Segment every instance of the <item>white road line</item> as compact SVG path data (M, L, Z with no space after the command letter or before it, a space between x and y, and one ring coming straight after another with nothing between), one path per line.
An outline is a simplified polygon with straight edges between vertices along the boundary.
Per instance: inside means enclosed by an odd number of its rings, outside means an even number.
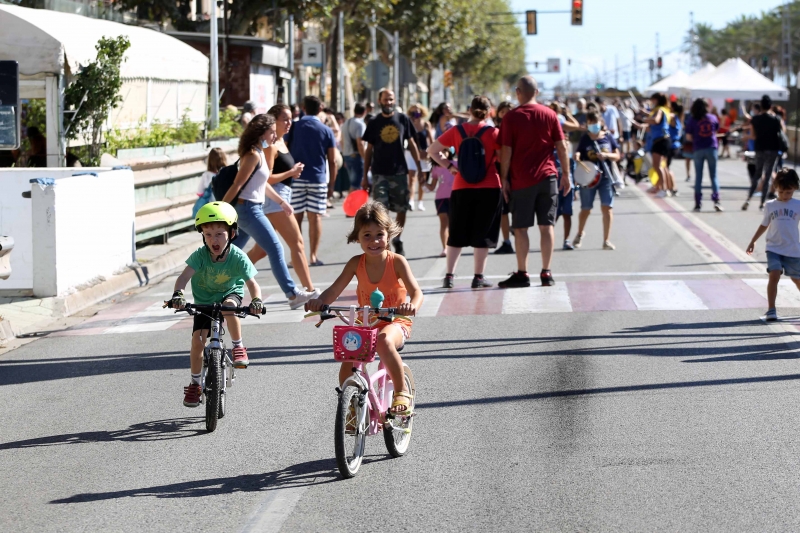
M641 200L645 207L655 214L666 224L675 231L678 236L682 239L705 260L709 262L713 268L720 272L733 272L732 268L726 264L691 233L657 205L654 200L636 186L633 186L629 189Z
M106 329L102 334L112 334L153 331L163 331L187 317L182 313L176 314L168 309L164 309L162 303L155 303L144 310L127 319L124 319L124 323Z
M758 263L742 249L721 233L701 219L701 218L688 211L678 202L670 198L663 199L676 210L681 212L681 214L701 230L725 248L742 262L747 264L754 272L763 273L763 265Z
M432 281L437 279L441 281L446 273L447 266L446 259L440 257L435 260L433 264L425 274L420 280Z
M242 533L278 533L294 509L304 493L309 487L301 486L271 490L256 509L249 517L247 522L241 530Z
M709 309L702 301L682 280L644 280L642 281L626 281L625 284L628 291L639 310L704 310Z
M779 282L776 303L777 307L800 307L800 292L793 282L784 278ZM762 278L753 279L746 279L742 280L758 292L766 297L766 292L768 279Z
M561 312L571 312L572 308L566 285L562 283L551 287L532 287L520 289L506 290L503 299L502 314L542 313Z
M446 293L444 292L438 292L436 293L425 293L422 307L416 315L418 317L435 317L438 313Z
M666 276L677 277L706 276L712 276L728 278L736 278L761 274L764 268L764 264L759 264L759 268L758 272L723 272L718 270L704 271L681 271L659 272L602 272L558 273L554 274L557 279L564 278L593 277L613 277L615 278L626 277L636 278L641 277L662 277ZM441 276L431 277L420 277L416 278L418 282L443 282L444 272ZM508 277L508 273L504 275L486 275L485 277L489 279L504 279ZM465 276L455 276L455 280L473 280L472 274ZM276 285L271 285L267 286L261 286L262 290L270 290L280 288ZM326 287L333 284L332 280L331 282L326 282L316 283L321 287ZM423 289L441 287L439 284L428 287L423 287ZM356 285L357 281L353 281L348 285Z

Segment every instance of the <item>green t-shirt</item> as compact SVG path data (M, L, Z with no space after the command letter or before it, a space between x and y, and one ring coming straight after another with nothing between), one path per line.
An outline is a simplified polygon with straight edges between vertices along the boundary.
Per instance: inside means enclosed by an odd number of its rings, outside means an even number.
M257 270L244 252L236 246L231 245L225 261L217 263L213 262L209 248L205 245L198 249L186 260L186 264L196 271L191 280L193 296L195 304L208 305L222 302L225 297L233 293L244 297L244 285L246 281L252 278L257 274Z

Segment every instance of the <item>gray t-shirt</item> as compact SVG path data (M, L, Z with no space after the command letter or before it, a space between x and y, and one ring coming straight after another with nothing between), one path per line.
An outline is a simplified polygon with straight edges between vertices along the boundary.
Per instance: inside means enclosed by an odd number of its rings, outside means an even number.
M800 234L798 227L800 220L800 200L793 198L786 202L775 200L770 201L765 204L762 225L768 227L766 238L766 250L788 257L800 257Z
M357 149L354 145L357 139L363 136L366 129L366 124L362 118L353 117L349 119L343 124L342 133L342 150L343 156L358 155L359 153Z

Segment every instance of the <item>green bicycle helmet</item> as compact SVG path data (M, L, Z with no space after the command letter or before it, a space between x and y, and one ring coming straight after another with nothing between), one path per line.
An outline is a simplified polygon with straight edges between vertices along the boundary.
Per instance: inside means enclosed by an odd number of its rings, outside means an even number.
M213 222L223 222L229 225L235 230L238 226L238 215L233 206L225 202L217 201L204 205L197 213L195 220L195 227L198 232L202 233L201 225Z
M214 222L221 222L226 223L229 227L228 233L229 239L225 249L217 256L215 260L219 260L226 255L235 236L238 228L238 214L233 206L225 202L216 201L207 204L200 208L195 219L195 227L198 232L202 234L202 225ZM203 236L203 242L207 245L205 242L205 236ZM209 246L209 251L213 253Z

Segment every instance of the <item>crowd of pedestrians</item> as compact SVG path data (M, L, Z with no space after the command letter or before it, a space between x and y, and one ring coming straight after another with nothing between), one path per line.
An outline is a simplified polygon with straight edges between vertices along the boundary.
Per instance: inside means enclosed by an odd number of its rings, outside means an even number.
M690 182L693 165L695 210L702 210L704 172L707 167L714 210L722 211L717 166L718 159L729 155L730 137L741 134L742 148L754 152L750 191L742 209L746 209L757 190L761 190L761 209L773 191L771 177L779 169L786 150L785 112L766 96L748 112L741 108L744 121L737 126L737 109L717 111L705 99L694 100L686 113L681 103L657 92L641 103L634 99L581 98L569 103L557 100L540 104L537 82L525 75L515 85L516 100L494 104L484 96L475 96L465 114L459 114L445 101L431 111L416 102L403 114L391 89L380 90L377 102L355 103L350 119L327 108L316 96L305 96L301 107L277 105L261 116L245 108L236 179L223 200L232 204L239 215L239 232L233 243L242 248L252 235L257 244L247 254L253 264L268 256L273 272L293 309L319 294L308 267L324 265L318 253L334 190L346 195L363 189L370 191L372 199L394 213L397 230L390 243L396 254L405 255L402 233L410 210L425 211L424 191L435 192L435 208L446 271L443 287L454 288L456 267L464 247L473 247L474 275L471 288L491 287L484 274L489 254L516 254L517 270L497 285L502 288L530 287L529 271L530 228L537 225L541 258L540 283L546 287L556 282L550 268L555 247L555 223L563 218L565 251L585 245L589 219L599 197L602 220L602 250L616 250L611 240L614 201L629 177L652 180L650 192L661 198L678 194L672 166L674 157L686 158L686 180ZM209 154L209 167L200 182L196 209L213 198L209 181L227 163L220 149ZM572 241L573 200L580 202L576 234ZM291 262L287 264L278 234L289 247ZM301 228L308 219L309 256ZM293 268L300 283L296 285L289 272Z

